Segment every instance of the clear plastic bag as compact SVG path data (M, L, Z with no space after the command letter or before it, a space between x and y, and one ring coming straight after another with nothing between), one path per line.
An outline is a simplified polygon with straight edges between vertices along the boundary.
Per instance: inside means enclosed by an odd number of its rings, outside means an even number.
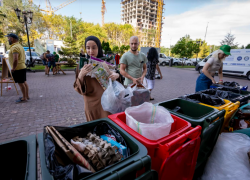
M219 137L212 153L208 161L203 175L201 180L245 180L250 179L250 166L247 153L249 152L250 148L250 137L244 134L238 133L222 133Z
M133 96L131 92L126 89L125 89L123 85L116 81L111 82L113 81L110 78L108 87L104 92L101 99L101 103L104 110L109 112L113 114L121 112L124 112L126 108L131 106L131 97Z
M130 107L125 110L126 118L126 124L131 128L140 134L147 138L151 140L156 140L168 135L171 129L171 126L174 121L168 110L161 106L156 106L151 103L146 102L139 106L131 107Z

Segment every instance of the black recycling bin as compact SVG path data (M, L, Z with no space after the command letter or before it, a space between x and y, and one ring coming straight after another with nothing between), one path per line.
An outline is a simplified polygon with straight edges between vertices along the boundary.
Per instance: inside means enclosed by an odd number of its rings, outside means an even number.
M0 167L1 171L1 179L4 180L36 180L37 169L36 168L37 163L36 160L36 135L31 135L26 137L15 139L11 141L0 143L0 157L1 163Z
M219 89L206 89L208 90L201 91L198 93L202 93L210 95L214 95L224 99L230 100L230 101L235 103L235 102L239 101L240 102L240 106L247 104L249 99L250 99L250 95L247 95L243 96L239 94L228 91L224 91Z
M100 179L119 179L123 180L130 179L135 179L137 171L144 168L145 170L144 174L138 177L138 180L142 180L147 179L151 180L158 179L158 175L155 171L151 170L151 158L147 154L147 150L145 146L135 139L120 127L114 123L114 122L107 118L96 120L72 126L70 127L73 129L79 130L80 128L82 133L78 136L84 137L88 132L92 131L97 124L102 123L106 123L110 126L118 131L126 142L126 143L130 150L130 156L126 158L95 173L88 175L80 180L89 179L95 180ZM53 180L54 178L50 173L48 167L48 160L45 156L45 149L44 133L38 134L38 139L40 158L41 167L42 175L42 179ZM65 137L65 132L61 132L62 136L64 136L67 140L74 137ZM60 132L60 128L57 130ZM58 128L55 125L56 129Z

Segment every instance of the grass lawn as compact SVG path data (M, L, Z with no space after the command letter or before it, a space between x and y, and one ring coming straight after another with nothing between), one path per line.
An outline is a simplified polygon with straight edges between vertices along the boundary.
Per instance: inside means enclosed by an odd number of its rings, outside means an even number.
M185 66L179 65L181 66L173 66L171 67L180 68L195 68L195 66L189 66L183 65Z
M45 67L44 66L39 64L40 65L36 64L35 63L35 67L30 68L33 70L44 70ZM64 69L70 69L74 70L76 68L76 64L74 67L70 67L66 65L61 65L61 68ZM2 68L0 65L0 70L2 70Z

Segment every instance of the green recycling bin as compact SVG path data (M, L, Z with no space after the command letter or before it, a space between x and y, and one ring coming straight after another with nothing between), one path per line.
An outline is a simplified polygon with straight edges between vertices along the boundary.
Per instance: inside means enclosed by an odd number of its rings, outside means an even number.
M89 63L89 60L85 58L81 57L80 59L79 66L80 70L84 65Z
M105 122L120 133L125 140L127 144L130 149L130 156L116 163L105 168L82 179L82 180L87 179L91 179L95 180L100 179L135 179L137 171L141 169L145 168L145 173L140 176L138 180L149 179L157 179L158 177L157 173L151 170L151 158L147 155L147 151L146 147L139 142L108 118L101 119L72 126L70 128L81 128L85 129L86 133L94 129L95 126L100 123ZM39 133L38 136L39 151L40 155L40 160L42 175L42 179L53 180L53 176L50 174L48 169L46 165L45 159L44 144L43 133Z
M162 106L167 109L170 113L175 115L191 123L192 127L197 127L195 126L199 125L202 127L203 131L211 122L208 121L211 120L206 118L210 117L213 114L217 112L218 112L218 110L213 108L198 104L188 101L181 99L178 98L174 99L158 103L159 106Z
M191 102L182 99L176 98L178 99L174 99L160 103L157 105L165 107L170 113L175 115L191 123L192 126L194 127L198 125L202 126L201 141L200 149L199 152L197 160L195 175L193 176L199 176L199 174L201 174L196 172L201 172L202 173L205 166L206 162L212 151L215 145L222 126L224 122L224 120L225 110L218 111L218 110L213 108Z
M1 179L6 180L4 179L19 180L36 180L37 169L36 168L37 163L36 162L36 135L31 135L26 137L15 139L11 141L0 143L0 157L1 161L0 165L1 173Z

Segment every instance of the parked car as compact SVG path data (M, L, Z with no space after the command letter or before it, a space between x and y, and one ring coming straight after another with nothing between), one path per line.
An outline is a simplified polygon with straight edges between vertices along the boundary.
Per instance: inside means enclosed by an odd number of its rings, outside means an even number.
M184 61L184 65L190 66L194 64L193 63L190 59L185 59Z
M178 66L176 65L181 65L182 63L182 61L181 60L177 58L173 58L173 65Z
M4 54L4 56L6 59L9 58L9 50L5 52L7 53Z
M165 66L169 64L169 62L170 58L164 54L163 53L159 53L159 64L163 66Z
M36 52L31 52L32 57L32 59L36 61L36 63L39 63L37 64L42 63L42 60L40 59L40 55ZM30 58L30 52L28 51L26 51L25 54L25 63L28 64L29 64Z

